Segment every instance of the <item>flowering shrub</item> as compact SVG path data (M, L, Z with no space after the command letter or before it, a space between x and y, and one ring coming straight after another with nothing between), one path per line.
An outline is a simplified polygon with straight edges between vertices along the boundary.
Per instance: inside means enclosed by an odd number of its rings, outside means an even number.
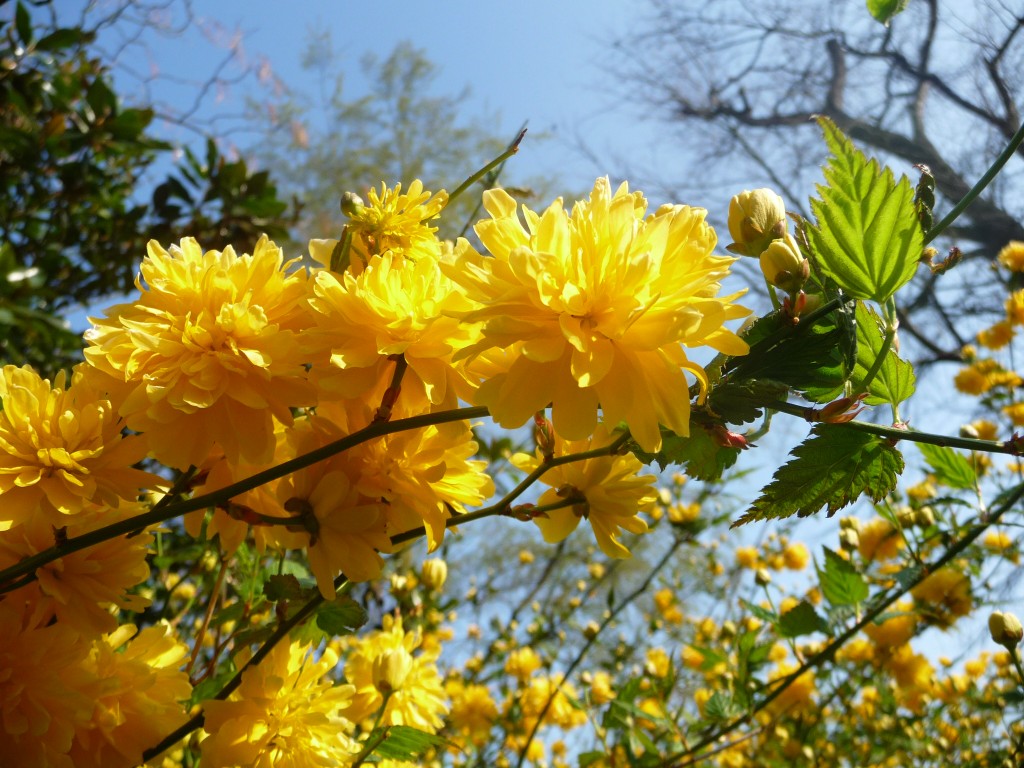
M917 432L899 414L916 387L914 367L897 353L897 294L921 266L925 245L942 230L925 226L930 199L863 156L834 125L821 121L832 155L809 221L790 214L772 190L743 191L729 205L730 250L759 263L773 308L757 319L724 284L736 259L720 254L705 210L677 204L649 211L643 194L598 178L588 199L533 211L499 188L486 191L474 241L441 242L435 228L454 193L424 191L420 182L343 198L339 238L310 242L307 268L263 237L250 254L206 250L194 240L148 247L133 300L108 309L85 335L85 363L50 382L28 368L6 367L0 380L0 748L11 765L327 766L411 762L427 765L687 765L704 760L727 766L945 764L1001 765L1022 756L1020 624L1010 611L991 614L992 647L967 660L929 653L924 641L960 625L986 602L991 567L1020 558L1012 520L1024 491L1018 467L992 458L1020 455L1014 363L993 356L1013 343L1018 298L1011 288L1005 316L977 336L990 358L969 349L954 386L979 400L990 416L954 435ZM815 424L752 504L730 504L730 472L767 431L774 413ZM871 516L846 515L824 544L795 541L791 518L835 513L856 503ZM473 578L435 557L416 570L409 555L444 551L455 564L467 542L451 542L454 527L486 551ZM534 522L552 551L502 533L479 538L480 519ZM722 525L773 521L762 542L720 535ZM911 442L929 474L915 486L899 487ZM1020 271L1019 242L999 255L1002 268ZM885 406L892 419L868 421L861 409Z

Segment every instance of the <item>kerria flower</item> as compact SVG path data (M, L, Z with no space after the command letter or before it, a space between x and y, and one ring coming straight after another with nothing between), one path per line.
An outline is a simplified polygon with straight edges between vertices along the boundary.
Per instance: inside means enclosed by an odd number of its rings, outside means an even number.
M105 541L68 554L35 570L36 580L4 596L5 603L23 606L34 622L44 624L52 619L86 635L95 635L116 630L118 622L110 607L139 612L149 605L149 600L128 590L148 579L150 572L147 558L152 537L148 532L129 538L122 537ZM54 545L54 529L47 521L37 518L0 536L0 568L7 567ZM91 518L104 520L104 524L116 522L140 511L129 508L88 513ZM79 536L97 527L93 524L68 526L66 532L69 537Z
M309 644L281 642L259 663L243 670L240 687L225 701L210 700L202 704L205 716L204 729L210 735L202 742L200 766L204 768L227 768L237 766L259 766L263 768L309 768L348 765L360 747L348 734L353 728L343 712L352 700L353 686L335 684L329 676L337 663L336 653L328 648L316 659Z
M340 275L327 271L316 273L311 301L317 328L305 337L314 361L313 373L318 388L344 398L380 398L392 377L398 355L409 365L401 384L401 400L411 409L427 410L432 406L456 407L458 396L468 398L470 391L463 372L452 364L452 354L479 338L474 326L459 321L455 316L472 308L456 285L441 272L436 258L428 254L411 261L392 251L372 258L358 275L348 272Z
M424 190L421 180L414 180L404 194L400 183L390 190L382 182L380 192L371 188L368 194L368 204L352 194L345 197L342 209L349 218L345 233L351 236L349 249L337 271L348 270L359 273L372 256L390 252L414 261L424 256L438 258L442 249L436 235L437 228L427 223L439 215L448 202L448 196L444 189L434 194ZM310 241L310 254L314 260L329 268L339 240L324 239Z
M283 263L281 250L263 236L251 254L237 255L230 246L223 251L204 251L194 239L186 238L168 251L152 240L141 267L140 296L134 303L115 306L87 332L86 360L113 379L110 387L122 395L120 411L130 429L145 433L153 455L167 465L181 469L204 461L216 442L231 462L243 460L256 463L270 459L274 445L272 417L290 425L292 407L314 404L314 390L306 380L306 365L296 337L308 325L307 278L303 270L288 271L294 262Z
M387 702L379 725L405 725L432 733L443 727L443 716L448 712L448 702L437 667L438 650L419 650L423 638L420 631L405 632L401 619L384 616L383 630L370 633L352 641L345 663L345 677L355 688L355 693L345 715L357 723L377 715L387 696Z
M146 453L145 443L136 436L122 437L123 424L110 400L104 398L91 386L85 375L85 366L77 365L69 388L63 372L57 374L52 384L27 366L19 368L8 364L0 374L0 532L41 517L48 524L59 527L83 517L83 509L100 510L95 501L115 508L121 500L134 501L142 488L151 487L160 480L156 476L132 468Z
M495 347L512 350L509 368L481 384L474 402L487 406L502 427L517 427L551 402L555 429L565 439L582 440L594 432L599 407L607 423L625 421L639 444L648 452L660 448L659 422L681 435L689 435L689 371L705 392L708 383L703 368L689 360L684 348L707 346L730 355L745 354L748 346L723 324L749 313L732 302L741 294L719 297L720 283L734 259L712 255L717 239L703 209L667 205L645 218L646 200L623 184L614 193L607 178L597 180L589 200L576 203L568 213L559 199L540 215L524 207L525 226L516 215L516 200L500 189L484 193L484 206L492 218L476 224L475 231L493 259L468 250L455 264L443 267L482 308L462 316L468 322L482 322L483 340L461 353L470 357Z
M548 470L539 481L552 487L543 493L536 503L540 506L572 501L571 505L545 512L533 521L540 527L545 540L549 542L560 542L576 529L581 518L586 518L592 526L597 543L606 555L617 558L628 557L631 553L619 540L622 529L637 534L647 532L647 524L638 516L638 512L653 510L659 497L654 487L656 478L651 475L637 475L644 465L632 454L594 457L559 465ZM588 451L608 445L613 440L602 423L590 440L564 441L556 436L554 456L559 456ZM512 464L529 473L543 464L543 457L539 448L536 455L516 454L511 458Z
M192 691L187 674L178 667L189 650L176 636L170 625L165 622L136 632L134 625L125 625L95 643L83 666L97 682L93 689L94 707L91 722L77 732L70 753L75 768L132 768L141 762L143 753L189 719L183 703L189 701Z
M334 597L333 578L341 571L353 582L377 578L383 562L377 552L392 552L390 537L424 525L431 552L442 541L450 515L483 502L493 491L493 483L485 471L487 462L471 459L478 448L466 423L457 423L400 432L365 442L285 478L276 489L281 508L300 518L309 533L307 551L311 567L324 597ZM372 423L373 407L352 401L324 403L290 432L297 456L356 432Z

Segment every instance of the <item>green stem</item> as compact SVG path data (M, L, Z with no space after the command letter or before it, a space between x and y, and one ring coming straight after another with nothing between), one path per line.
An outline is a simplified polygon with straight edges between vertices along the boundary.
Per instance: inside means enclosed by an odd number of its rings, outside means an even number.
M895 441L903 440L947 447L953 447L990 453L998 453L1016 456L1021 454L1021 449L1012 441L990 441L957 436L941 435L917 431L907 428L898 428L854 420L832 426L870 433ZM802 418L807 418L807 407L783 401L774 401L760 404L766 408Z
M510 145L503 153L462 182L448 197L448 205L471 186L493 169L518 152L519 146L526 134L526 130L524 127L519 133Z
M1003 151L974 186L945 217L925 234L924 243L929 243L944 231L981 193L995 177L1024 140L1024 124L1022 124Z
M0 595L23 583L14 580L67 555L125 534L136 534L151 525L158 524L187 513L221 505L235 496L302 469L370 440L390 434L423 427L481 417L489 415L486 407L478 406L426 414L388 422L376 422L352 434L219 490L197 497L162 507L158 504L148 512L66 540L60 544L26 558L0 572Z

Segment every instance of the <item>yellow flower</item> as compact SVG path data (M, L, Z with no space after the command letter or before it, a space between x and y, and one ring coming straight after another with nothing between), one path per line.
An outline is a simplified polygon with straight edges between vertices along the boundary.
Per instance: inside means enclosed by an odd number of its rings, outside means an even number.
M810 554L807 548L803 543L797 542L786 547L782 554L785 565L789 570L801 570L805 568L810 560Z
M242 460L257 463L270 459L274 445L273 418L290 425L292 407L314 404L314 391L306 380L306 362L298 343L299 334L309 323L305 271L288 272L279 248L263 236L251 255L237 255L230 246L223 251L204 251L194 239L186 238L169 252L151 240L138 283L141 294L134 303L115 306L85 334L90 346L85 350L86 360L112 378L111 387L125 395L119 409L129 428L146 434L153 455L168 466L183 468L203 462L216 442L231 462Z
M150 573L147 557L152 537L149 532L129 538L115 538L69 554L37 569L34 581L5 596L7 603L23 605L42 624L52 619L90 636L116 630L118 623L111 606L131 611L141 611L151 602L139 595L128 594L128 590L147 579ZM52 547L54 543L53 527L44 520L38 518L0 536L0 568L11 566L22 559ZM89 515L102 520L103 524L114 523L128 516L128 510L109 511ZM67 536L75 537L93 530L98 525L68 526Z
M187 674L180 669L180 662L189 650L175 635L169 624L163 623L137 631L134 625L125 625L93 645L92 651L82 666L101 683L95 687L95 707L89 727L80 730L69 753L75 768L112 768L116 766L127 768L138 765L145 750L155 745L188 719L183 702L187 702L193 692Z
M1019 554L1015 546L1014 540L1004 531L999 531L991 530L986 533L982 543L985 548L990 552L1002 555L1012 562L1017 563L1019 560Z
M940 626L950 626L955 619L969 614L973 607L973 599L970 581L967 575L949 566L945 566L934 572L911 590L913 597L928 609L927 617Z
M745 354L748 346L723 324L749 313L731 302L741 294L716 297L732 259L712 255L716 239L702 209L667 205L645 219L646 200L623 184L614 193L606 177L596 181L591 197L566 212L559 199L540 215L524 208L525 228L516 215L516 200L500 189L484 193L484 206L492 218L476 225L476 233L493 258L485 258L468 250L446 270L482 308L464 316L464 320L483 322L483 339L463 353L471 356L492 348L506 350L503 370L488 378L477 391L476 402L487 406L501 426L517 427L552 402L554 430L565 439L582 440L596 427L598 404L607 423L625 421L641 447L653 451L661 447L660 422L681 435L689 435L688 370L705 391L708 383L703 369L688 359L683 347L709 346L726 354Z
M66 387L64 372L57 374L52 385L28 366L20 368L8 364L0 374L0 532L36 519L58 528L72 522L82 522L84 509L99 515L105 506L114 508L122 501L134 501L141 489L153 486L159 478L131 467L146 455L145 443L136 436L122 437L123 425L110 401L100 396L84 375L85 366L77 366L70 387Z
M436 665L439 649L414 653L422 644L421 632L405 632L401 619L385 616L382 630L370 633L354 641L345 663L345 677L356 688L351 702L345 710L346 717L357 723L376 715L385 700L374 679L374 664L388 654L405 653L409 660L408 670L398 685L392 688L379 725L407 725L433 734L443 725L442 716L448 712L448 703Z
M997 256L997 259L1001 265L1013 272L1019 272L1024 271L1024 242L1013 240L1001 249Z
M656 592L654 596L654 603L656 608L662 619L671 624L680 624L683 620L684 616L677 604L677 599L675 593L672 589L666 587Z
M909 645L902 645L885 659L885 666L893 675L897 684L896 690L898 699L902 701L913 711L918 712L925 698L935 688L934 668L924 655L914 653Z
M1007 320L1003 320L996 323L992 326L979 332L977 335L978 343L982 346L994 350L1000 349L1008 345L1013 339L1015 332L1013 325Z
M994 441L998 439L999 428L996 424L988 420L982 419L971 422L970 426L974 431L978 439Z
M1005 308L1007 320L1013 325L1019 325L1024 324L1024 288L1015 292L1005 301Z
M541 660L530 646L525 647L513 650L509 655L504 666L504 672L522 681L528 680L536 670L541 667Z
M614 699L616 694L613 689L611 676L605 670L599 670L593 673L590 694L590 699L592 703L599 706Z
M804 258L794 237L787 233L783 237L773 240L761 254L759 260L762 273L769 284L794 295L800 291L809 276L809 262Z
M653 508L657 501L657 493L653 486L657 478L651 475L637 475L644 465L632 454L595 457L560 465L549 470L541 478L542 483L553 486L541 495L537 502L540 507L572 499L572 505L547 511L533 520L540 528L546 542L561 542L577 527L581 518L586 517L592 526L598 545L607 556L618 558L629 557L629 550L618 540L622 529L637 534L647 532L647 526L637 513ZM611 437L602 423L591 440L565 441L555 436L555 456L562 456L595 449L610 444ZM517 454L510 459L519 469L530 472L542 464L543 457L539 448L536 456Z
M816 685L812 670L808 670L801 674L780 693L769 705L769 710L775 714L797 715L802 711L814 706L813 696L816 690ZM781 679L796 671L797 667L781 663L772 676L773 681Z
M860 527L858 551L865 560L871 561L875 560L879 561L893 559L905 545L903 537L887 519L877 517Z
M735 551L735 556L736 562L739 567L754 570L760 566L760 560L758 550L752 546L740 546Z
M544 709L548 708L542 719L545 724L554 724L566 729L577 727L587 722L586 713L572 705L570 699L579 699L577 692L572 683L564 682L563 675L540 676L533 678L521 698L521 703L524 721L529 724L525 731L530 731Z
M414 260L426 256L440 256L440 246L436 237L436 227L431 227L428 222L439 215L448 202L448 193L442 190L435 194L425 191L421 180L413 180L406 192L402 193L402 184L397 184L394 189L388 189L382 182L380 192L372 188L368 191L369 205L356 198L343 208L350 219L346 229L352 236L350 256L351 268L358 273L371 257L388 252ZM329 267L329 257L337 241L321 241L326 243L313 252L314 258Z
M646 652L645 668L648 674L655 677L662 678L667 676L671 667L671 660L667 653L662 648L651 648Z
M1024 402L1019 402L1004 406L1003 405L1002 411L1011 421L1016 426L1024 426Z
M411 261L390 252L371 258L365 269L358 274L321 271L315 277L311 303L318 328L307 335L306 344L314 360L313 375L318 387L343 398L379 399L389 384L395 367L394 359L400 355L408 366L401 383L401 401L409 410L424 410L433 406L456 407L457 395L468 400L472 391L461 368L453 365L452 354L479 338L474 326L461 322L454 316L471 306L449 278L442 275L436 258L426 255Z
M497 706L486 686L478 684L465 685L457 677L446 681L445 690L452 702L449 720L451 726L457 729L474 743L480 744L486 741L494 724L499 716Z
M329 648L317 659L308 644L281 642L259 664L250 666L243 672L240 686L227 701L208 700L202 704L205 715L204 728L209 735L201 744L201 766L213 768L232 766L259 766L267 768L301 768L311 766L348 764L360 748L348 734L353 727L343 713L353 697L353 686L334 684L329 675L337 663L337 654Z
M917 615L912 612L912 604L908 601L902 601L894 608L898 613L880 624L871 623L864 627L864 631L875 643L879 648L890 648L903 645L909 642L915 634L917 623Z

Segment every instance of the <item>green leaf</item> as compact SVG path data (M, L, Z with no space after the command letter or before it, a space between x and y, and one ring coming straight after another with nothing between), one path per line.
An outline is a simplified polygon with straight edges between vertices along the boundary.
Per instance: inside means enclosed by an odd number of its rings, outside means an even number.
M707 719L714 721L728 719L741 713L741 709L733 699L732 696L721 691L716 691L707 701L704 708L704 714Z
M824 597L834 606L849 606L856 605L864 601L868 595L868 586L862 577L851 563L827 547L823 547L825 555L825 564L823 569L818 569L820 584Z
M869 405L877 405L885 403L896 405L908 399L915 392L916 380L912 364L898 357L894 350L890 347L880 369L870 383L868 389L868 396L864 401ZM862 302L858 302L856 312L857 337L858 341L856 364L851 380L855 388L865 377L877 358L883 342L882 321L874 310Z
M28 12L23 3L19 0L16 7L15 16L15 25L20 41L26 46L31 44L33 37L31 19Z
M303 598L308 596L308 590L303 587L295 575L287 574L283 575L273 575L269 577L264 585L263 592L266 598L273 602L284 600L294 600Z
M779 618L777 630L781 637L792 638L815 633L815 632L828 633L828 624L824 618L819 615L812 604L806 600L803 600L794 607L782 614Z
M330 635L334 636L350 634L365 624L369 620L366 612L360 605L350 598L344 597L339 597L334 600L323 603L316 612L316 625L322 630Z
M829 516L866 493L873 501L879 501L895 487L897 478L904 468L903 456L896 448L880 437L837 425L820 424L813 429L811 437L791 451L792 459L776 471L772 480L748 511L734 523L733 527L757 520L786 518L795 515L806 517L826 507Z
M779 618L775 612L761 607L746 600L741 598L740 601L741 605L755 617L773 626L778 622Z
M948 447L921 443L916 444L931 469L937 482L952 488L961 489L972 489L976 487L977 481L977 475L971 463L962 455Z
M662 450L656 453L647 453L634 446L633 452L643 463L648 464L657 461L662 470L671 465L685 465L687 475L694 479L706 481L714 481L720 479L724 471L735 463L739 454L739 450L722 446L715 442L707 430L697 422L691 422L691 433L689 437L680 436L662 427Z
M841 308L811 324L802 324L794 328L777 312L758 319L743 336L751 348L747 356L740 358L728 374L730 381L766 380L787 385L800 392L813 402L829 402L841 390L855 361L856 351L856 331L852 312Z
M423 756L432 749L446 747L455 746L452 742L438 735L424 732L410 726L398 725L393 725L382 728L374 729L367 738L368 743L374 741L383 735L383 739L378 746L374 748L373 754L382 759L405 761L413 761Z
M818 225L807 224L806 230L819 270L830 278L850 296L883 304L914 276L923 247L923 237L913 200L913 188L905 176L896 182L890 169L880 167L876 159L868 160L827 117L818 119L832 154L824 171L826 185L818 185L819 199L812 199L811 204Z
M786 399L790 387L784 383L769 379L749 380L736 380L730 379L713 388L709 396L707 405L708 409L727 423L737 425L752 422L762 417L764 404Z
M891 20L898 14L905 10L909 0L866 0L867 9L874 18L887 27Z

